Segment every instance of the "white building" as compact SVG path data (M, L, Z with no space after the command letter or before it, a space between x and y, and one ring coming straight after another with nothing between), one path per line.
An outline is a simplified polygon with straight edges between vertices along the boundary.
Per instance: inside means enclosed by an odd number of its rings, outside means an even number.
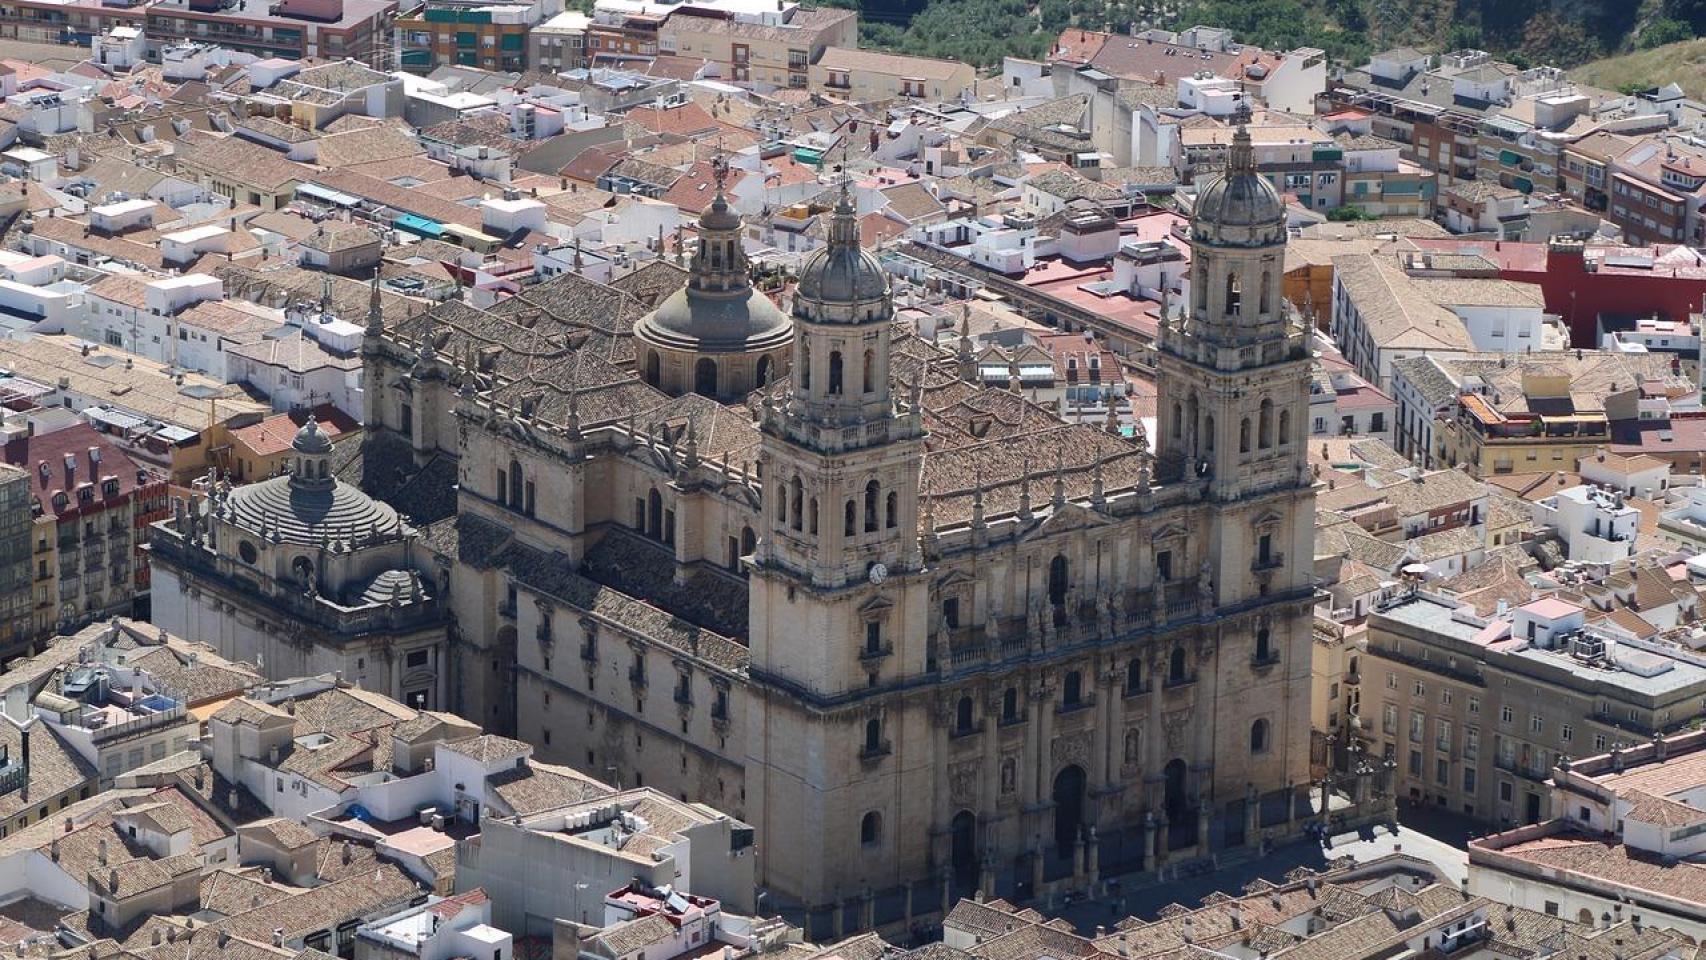
M1706 850L1706 731L1693 731L1612 746L1609 752L1576 760L1562 759L1552 771L1550 784L1559 818L1470 841L1468 891L1555 916L1603 927L1623 921L1674 930L1694 939L1706 936L1706 867L1699 862Z
M1601 449L1591 456L1578 458L1578 472L1584 481L1611 490L1619 491L1628 496L1652 500L1662 499L1671 486L1671 470L1669 462L1646 454L1621 455Z
M456 876L458 890L485 889L495 902L494 922L508 930L547 930L556 917L579 923L597 923L605 916L607 893L630 881L652 889L664 887L721 901L739 913L752 910L755 853L752 827L702 805L684 803L646 787L515 819L486 818L479 840L459 843Z
M1633 555L1635 539L1640 520L1640 511L1625 504L1623 491L1611 492L1596 486L1584 484L1568 488L1534 502L1530 507L1535 523L1555 531L1567 546L1567 558L1572 561L1607 564Z
M490 925L491 905L483 891L475 889L450 898L430 897L427 902L361 925L356 931L355 960L396 960L401 957L413 957L419 960L500 960L513 955L513 935Z

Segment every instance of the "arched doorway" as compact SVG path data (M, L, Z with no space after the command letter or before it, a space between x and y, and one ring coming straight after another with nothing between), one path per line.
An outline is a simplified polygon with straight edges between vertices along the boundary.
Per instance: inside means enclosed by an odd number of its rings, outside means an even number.
M970 810L962 810L951 820L951 863L956 884L962 887L968 887L975 883L977 878L976 817Z
M1079 835L1083 821L1086 775L1082 767L1071 765L1061 770L1056 776L1053 787L1052 798L1055 808L1055 844L1061 856L1069 856Z
M716 397L718 392L717 371L717 365L715 361L709 358L700 358L695 365L695 381L694 392L709 397Z
M652 386L659 386L661 378L661 359L658 351L648 351L645 364L645 381Z
M662 499L656 488L648 492L647 503L647 533L651 538L659 540L663 539L663 510Z
M768 385L771 379L772 363L770 355L762 355L757 362L755 386L762 387Z
M1069 564L1064 555L1058 554L1050 561L1048 579L1048 596L1054 615L1055 626L1061 626L1066 623L1068 611L1064 608L1069 587Z
M1197 817L1187 794L1188 768L1183 758L1174 758L1164 767L1164 808L1168 821L1168 849L1176 849L1196 843Z

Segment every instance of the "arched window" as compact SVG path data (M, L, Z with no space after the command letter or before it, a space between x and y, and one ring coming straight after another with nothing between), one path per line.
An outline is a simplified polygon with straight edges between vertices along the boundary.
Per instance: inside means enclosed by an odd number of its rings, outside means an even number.
M791 480L789 497L790 501L791 521L792 530L801 531L804 523L803 512L803 484L797 475Z
M860 829L860 840L862 845L869 846L876 845L880 840L880 831L881 821L880 814L874 810L866 813L862 818Z
M511 509L520 510L524 503L524 489L525 483L521 466L517 460L512 458L509 465L508 476L509 487L508 502Z
M655 386L659 385L661 377L661 358L658 352L654 350L648 352L645 364L645 381L649 384Z
M1075 707L1081 704L1083 695L1082 686L1082 677L1080 671L1069 671L1064 677L1062 689L1062 703L1064 707Z
M1267 752L1269 744L1269 722L1265 719L1258 719L1252 723L1250 731L1250 750L1253 755Z
M1198 310L1206 310L1209 285L1207 266L1206 262L1198 266L1194 295L1195 305Z
M865 730L865 753L875 753L881 750L881 724L877 718L872 718L866 721Z
M898 522L898 494L892 490L886 495L885 514L885 528L894 529Z
M974 707L972 697L963 695L956 704L955 721L955 729L957 733L964 734L972 732L974 723Z
M1182 437L1183 415L1183 410L1181 404L1175 400L1173 406L1172 427L1171 432L1173 439L1179 439Z
M1270 400L1264 399L1261 403L1258 420L1258 447L1266 450L1272 446L1272 428L1273 406Z
M874 351L867 349L863 355L863 393L868 394L876 392L876 356Z
M1001 718L1003 723L1016 722L1019 716L1018 703L1018 693L1015 687L1008 687L1002 694L1002 711Z
M878 528L878 508L880 497L880 488L876 480L872 480L867 483L864 493L864 532L869 533L876 532Z
M718 377L717 364L713 359L706 357L699 359L695 366L695 378L694 391L704 396L715 397L718 391Z
M1238 316L1241 312L1241 282L1239 273L1234 270L1229 272L1226 279L1225 302L1225 313L1229 316Z
M1251 423L1249 418L1243 418L1240 423L1239 442L1239 453L1250 453L1251 433Z
M1290 417L1290 410L1281 409L1279 416L1278 442L1282 446L1290 443L1290 434L1291 430Z
M1131 694L1141 692L1143 688L1142 681L1142 664L1140 659L1134 658L1128 662L1125 681L1126 693Z
M828 383L828 393L833 396L842 394L843 378L843 365L842 356L839 351L832 351L829 356Z
M740 547L739 548L742 556L750 555L754 552L756 544L754 533L750 527L743 527L739 540Z
M811 387L811 373L812 369L810 343L802 338L800 348L800 365L798 374L801 389L808 391Z
M1272 656L1270 629L1263 625L1256 632L1255 636L1254 659L1259 662L1266 662Z
M663 514L662 497L654 487L649 493L647 499L647 526L646 533L654 539L663 539Z
M809 532L812 536L816 536L819 531L819 507L817 498L813 497L810 501L809 528Z
M1064 604L1069 585L1069 563L1064 555L1058 554L1050 561L1048 583L1048 592L1050 603L1057 607Z
M780 489L777 498L777 519L779 524L787 524L789 515L789 502L790 492L788 484L784 482L780 485Z
M1178 684L1186 682L1187 678L1186 667L1186 655L1184 649L1176 646L1170 654L1168 680L1169 684Z
M768 385L771 379L772 363L770 356L764 355L759 358L756 367L756 375L755 386L762 387Z
M1212 452L1215 448L1215 444L1216 426L1214 417L1211 415L1205 416L1205 449Z
M1259 306L1261 314L1267 314L1270 310L1270 272L1264 269L1261 275L1261 286L1259 292Z
M850 499L845 502L844 517L844 536L851 537L855 535L856 531L856 506L854 500Z
M299 584L306 588L312 582L314 575L314 569L312 561L307 556L297 556L292 563L292 571Z

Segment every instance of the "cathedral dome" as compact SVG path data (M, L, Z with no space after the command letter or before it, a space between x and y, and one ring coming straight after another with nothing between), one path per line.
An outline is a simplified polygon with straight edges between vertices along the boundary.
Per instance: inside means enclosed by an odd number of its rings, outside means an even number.
M791 340L792 320L764 294L753 288L713 294L690 286L677 291L665 299L655 311L641 318L636 325L635 334L649 342L698 353L739 352L775 347Z
M635 335L642 341L666 349L693 354L745 353L775 349L791 341L792 321L778 306L751 285L749 262L744 251L739 214L733 210L723 189L728 168L719 160L713 164L717 192L698 219L699 244L692 261L687 285L666 298L654 311L642 317L635 325Z

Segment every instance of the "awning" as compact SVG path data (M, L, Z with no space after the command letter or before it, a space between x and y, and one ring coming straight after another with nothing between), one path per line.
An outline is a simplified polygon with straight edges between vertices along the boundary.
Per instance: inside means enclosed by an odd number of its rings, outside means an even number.
M442 225L434 221L412 214L405 213L400 215L393 221L393 225L399 229L422 237L435 238L441 237L445 230Z
M360 198L355 196L312 183L299 184L296 193L326 203L342 207L354 208L362 202Z
M141 426L147 422L144 418L112 408L89 407L82 411L86 419L116 431L125 432Z

